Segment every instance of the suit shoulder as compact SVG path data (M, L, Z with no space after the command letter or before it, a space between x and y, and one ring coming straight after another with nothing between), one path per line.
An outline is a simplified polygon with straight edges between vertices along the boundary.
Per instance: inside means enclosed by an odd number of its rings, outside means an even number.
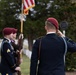
M59 36L56 36L59 38L63 40L63 37Z
M41 36L36 39L37 40L39 40L43 38L45 36Z
M9 43L8 40L4 40L3 43Z
M2 42L2 45L5 46L9 46L9 42L6 40Z

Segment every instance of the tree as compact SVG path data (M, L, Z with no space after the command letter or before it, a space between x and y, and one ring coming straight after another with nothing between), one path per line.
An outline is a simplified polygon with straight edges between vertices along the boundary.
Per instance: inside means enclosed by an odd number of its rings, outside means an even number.
M0 3L0 27L1 25L0 29L1 31L0 32L2 32L2 29L5 27L12 27L19 28L19 24L20 22L17 17L19 14L21 10L19 9L21 8L20 5L21 3L19 1L15 0L1 0Z
M76 21L75 22L76 18L76 3L71 3L71 1L69 0L63 0L59 2L60 1L56 0L56 4L59 8L55 11L57 13L59 21L61 22L62 21L67 21L69 25L69 27L68 27L66 35L73 39L74 40L76 40L76 36L74 32L76 31L76 29L75 25ZM71 36L71 34L72 34L72 35Z
M74 32L76 31L75 22L76 24L75 19L76 21L76 4L74 3L72 3L68 0L60 0L62 1L58 0L36 0L36 2L35 0L36 4L34 8L29 11L29 15L26 16L26 21L24 23L23 32L25 37L28 39L29 43L29 47L30 51L32 48L33 40L34 40L38 37L45 35L46 33L44 28L45 24L45 20L49 17L56 17L54 18L58 19L59 23L64 20L66 20L69 24L69 29L68 27L66 35L70 37L75 40L76 40L75 36L76 38L76 36ZM18 19L20 12L21 14L21 0L1 0L0 3L0 30L1 30L5 27L7 26L12 27L18 28L20 34L20 22L19 17ZM73 35L70 34L72 33Z

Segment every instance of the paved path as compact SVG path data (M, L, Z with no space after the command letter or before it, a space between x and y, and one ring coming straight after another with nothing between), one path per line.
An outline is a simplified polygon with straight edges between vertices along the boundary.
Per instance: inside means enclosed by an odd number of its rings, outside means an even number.
M66 75L76 75L76 72L67 72Z

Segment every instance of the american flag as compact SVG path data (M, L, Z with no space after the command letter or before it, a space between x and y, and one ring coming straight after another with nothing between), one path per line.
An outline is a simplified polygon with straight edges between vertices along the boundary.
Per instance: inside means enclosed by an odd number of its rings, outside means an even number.
M26 14L27 15L30 8L33 8L35 5L35 1L33 0L24 0L23 2L23 6L24 14Z

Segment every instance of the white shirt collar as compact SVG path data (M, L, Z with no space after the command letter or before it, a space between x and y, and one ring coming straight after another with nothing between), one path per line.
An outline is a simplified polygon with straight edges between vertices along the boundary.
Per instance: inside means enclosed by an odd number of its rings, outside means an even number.
M56 32L47 32L47 34L51 34Z
M3 38L5 38L10 41L9 42L10 44L11 40L5 37Z

